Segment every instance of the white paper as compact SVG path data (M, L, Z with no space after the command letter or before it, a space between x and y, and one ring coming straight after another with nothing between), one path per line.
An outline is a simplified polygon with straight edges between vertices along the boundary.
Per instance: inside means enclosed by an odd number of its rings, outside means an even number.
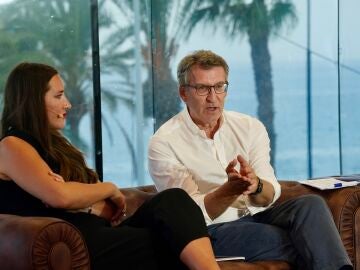
M220 257L216 257L216 261L237 261L239 260L244 261L245 259L245 257L237 256L218 256Z
M359 182L357 181L345 181L339 180L335 178L319 178L321 179L310 180L306 180L298 181L302 184L310 186L317 188L321 190L333 189L337 189L351 186L355 186L359 184Z

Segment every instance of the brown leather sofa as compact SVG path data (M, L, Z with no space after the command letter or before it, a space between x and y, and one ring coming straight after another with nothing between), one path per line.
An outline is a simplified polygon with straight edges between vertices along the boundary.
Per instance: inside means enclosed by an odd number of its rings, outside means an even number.
M79 231L70 224L62 220L44 217L24 217L0 214L0 269L19 269L23 270L32 269L51 269L56 270L79 269L90 269L89 255L85 244ZM282 193L279 202L304 194L315 193L321 195L327 202L346 249L356 269L360 270L360 187L352 187L327 191L319 191L292 181L281 181ZM149 198L150 194L156 192L154 186L143 186L143 187L123 189L127 199L129 216L145 199ZM260 262L256 263L236 262L221 263L221 269L225 270L236 269L242 270L251 269L277 269L290 269L289 264L282 262Z

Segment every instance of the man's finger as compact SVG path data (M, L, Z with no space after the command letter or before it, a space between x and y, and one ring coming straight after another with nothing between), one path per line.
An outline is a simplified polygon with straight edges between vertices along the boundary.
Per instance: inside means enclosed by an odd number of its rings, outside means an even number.
M249 164L240 154L239 156L238 154L237 159L239 162L241 167L245 167L249 166Z
M234 172L234 167L236 166L237 162L237 160L236 159L232 159L234 160L230 161L226 169L226 172L229 173Z
M239 160L240 166L240 170L241 174L248 174L252 173L252 169L247 161L240 155L238 155L237 158L238 162Z

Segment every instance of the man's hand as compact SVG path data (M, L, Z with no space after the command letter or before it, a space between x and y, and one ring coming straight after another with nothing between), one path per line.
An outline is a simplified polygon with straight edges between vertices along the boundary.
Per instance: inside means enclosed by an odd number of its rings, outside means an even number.
M226 172L228 177L228 181L223 184L218 188L211 192L206 195L204 199L204 203L208 214L211 219L215 219L225 211L228 207L232 205L235 200L242 194L251 193L253 182L250 173L246 172L250 169L243 168L239 171L235 168L238 162L245 164L243 159L239 155L236 159L230 161L226 169Z
M246 191L242 194L247 195L248 195L255 192L257 190L258 186L259 180L254 171L246 160L240 155L238 155L237 158L240 164L240 173L241 175L249 180L249 185L247 191Z
M235 192L239 195L241 194L248 195L256 191L258 183L258 179L256 175L253 170L245 159L239 155L238 155L236 159L232 160L228 165L226 169L226 172L228 176L228 181L232 183ZM238 162L240 163L240 169L238 172L235 168Z
M238 155L236 159L229 163L229 166L231 163L234 167L237 163L237 160L240 164L240 169L239 173L238 178L245 179L248 183L247 189L243 191L243 195L250 195L254 193L258 188L259 183L259 179L249 164L242 156ZM267 181L263 179L262 184L263 184L261 193L254 194L254 196L249 196L250 201L253 205L260 206L265 206L269 205L272 201L275 193L273 185ZM236 173L235 169L228 170L232 173Z

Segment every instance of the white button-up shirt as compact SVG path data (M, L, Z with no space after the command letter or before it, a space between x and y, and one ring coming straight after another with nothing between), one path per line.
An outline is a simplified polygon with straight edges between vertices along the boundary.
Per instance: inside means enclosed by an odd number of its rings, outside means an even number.
M245 213L255 214L266 209L279 198L281 192L280 185L277 180L270 162L270 149L268 135L264 126L259 120L250 116L236 112L224 111L222 117L222 122L213 139L207 138L206 134L192 120L186 108L184 110L165 123L152 137L149 143L148 159L149 163L149 171L158 190L162 190L176 187L184 189L192 197L202 210L207 224L231 221L237 219ZM252 206L247 196L241 194L234 203L224 212L220 216L213 220L208 216L204 203L204 198L206 194L216 189L227 181L227 175L225 170L229 162L239 154L249 163L258 177L273 184L275 192L273 202L267 207Z

